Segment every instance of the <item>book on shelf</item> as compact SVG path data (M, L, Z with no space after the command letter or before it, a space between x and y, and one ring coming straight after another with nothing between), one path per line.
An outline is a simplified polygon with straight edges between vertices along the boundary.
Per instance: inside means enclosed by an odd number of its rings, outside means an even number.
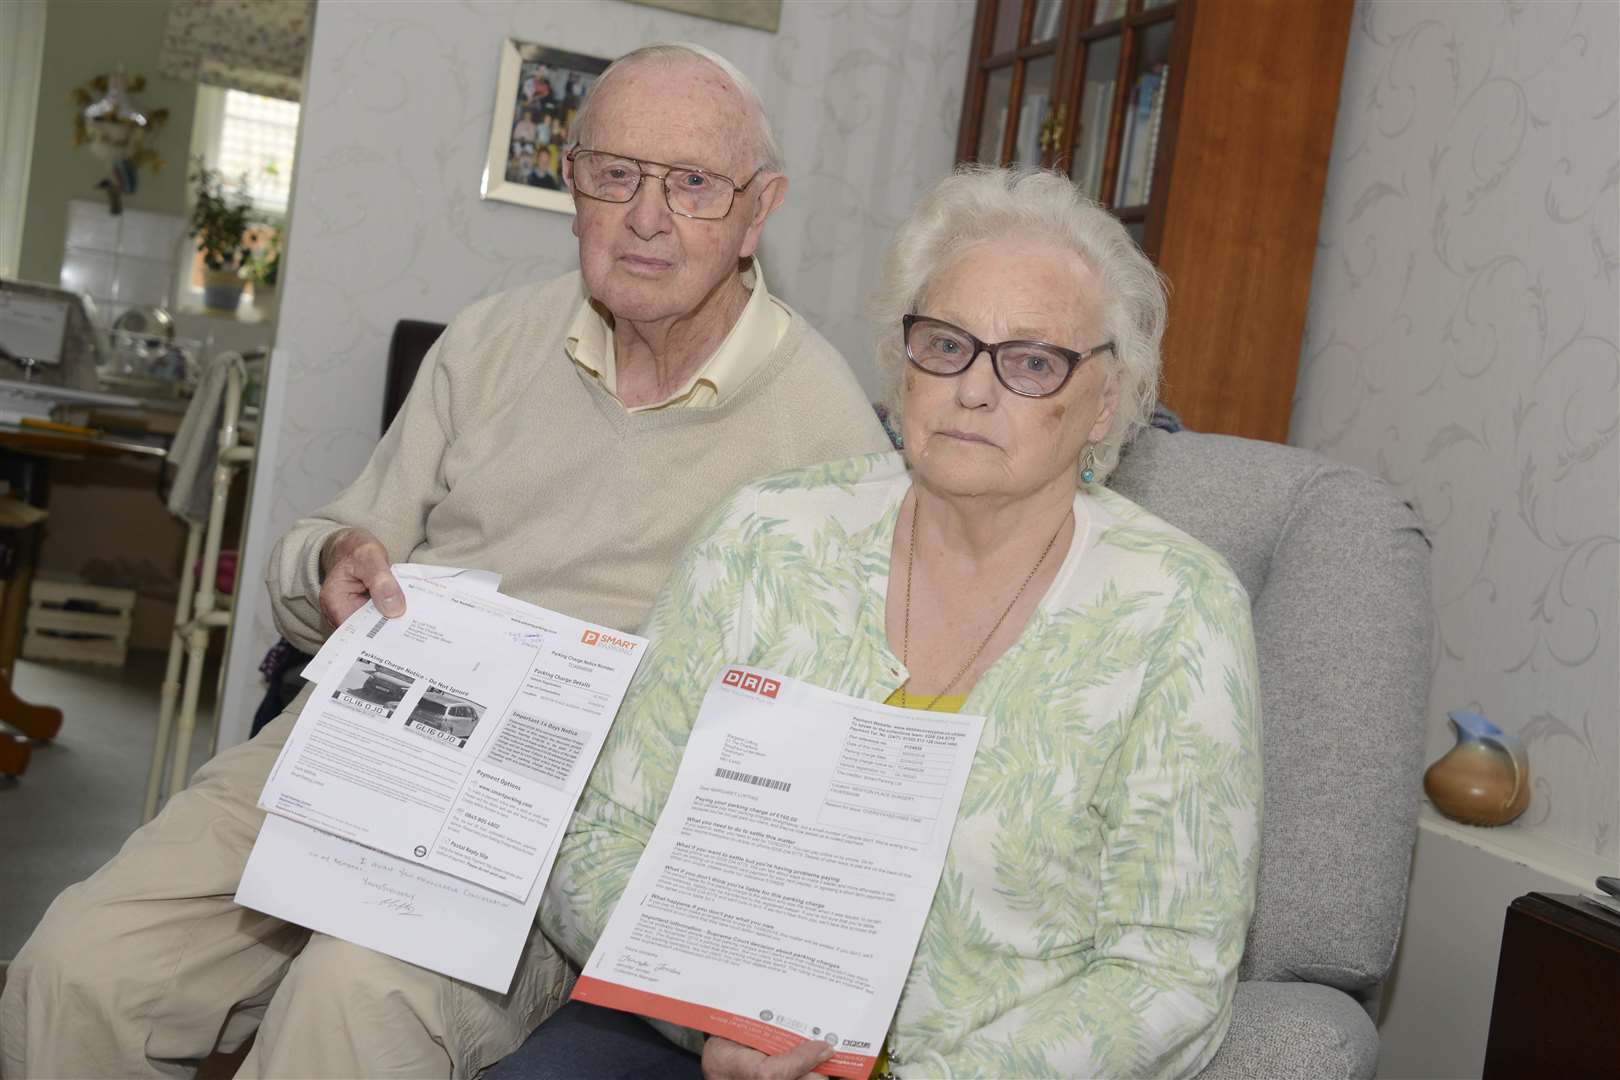
M1081 120L1081 126L1077 136L1081 141L1082 155L1076 179L1083 191L1094 197L1100 197L1109 124L1115 85L1111 82L1093 84L1096 88L1089 87L1086 101L1087 109Z
M1141 74L1132 90L1126 113L1113 205L1117 207L1137 206L1146 201L1148 160L1152 152L1156 130L1151 130L1155 101L1164 82L1165 65L1161 65Z
M1143 188L1141 199L1143 203L1150 201L1160 139L1166 90L1169 83L1169 68L1167 64L1160 69L1160 75L1154 90L1147 131L1148 152L1143 175Z
M1038 6L1031 33L1031 42L1036 42L1049 40L1057 36L1061 20L1063 8L1062 2L1050 1Z
M1097 0L1093 23L1095 25L1115 20L1121 18L1126 14L1127 0Z
M985 137L992 129L987 123L983 129L979 147L978 159L988 164L999 164L1001 148L1009 116L1009 107L1003 103L999 116L999 122L994 125L994 141L987 141Z

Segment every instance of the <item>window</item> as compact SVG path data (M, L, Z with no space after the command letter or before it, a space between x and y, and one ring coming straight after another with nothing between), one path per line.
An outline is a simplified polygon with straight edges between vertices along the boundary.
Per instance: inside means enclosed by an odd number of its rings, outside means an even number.
M221 172L232 189L245 173L252 200L264 215L279 219L286 214L294 156L300 107L297 102L200 85L192 145L193 155L200 155L209 167Z
M298 129L300 106L297 102L199 84L190 155L222 174L227 190L235 191L245 174L248 191L262 224L248 234L248 247L261 251L272 231L283 225L288 205ZM196 253L182 270L182 290L195 301L204 285L202 256Z

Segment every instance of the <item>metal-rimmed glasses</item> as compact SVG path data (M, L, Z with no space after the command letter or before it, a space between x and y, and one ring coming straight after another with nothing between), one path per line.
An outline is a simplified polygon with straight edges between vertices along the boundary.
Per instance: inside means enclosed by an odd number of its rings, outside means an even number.
M730 178L707 170L630 158L576 146L568 152L567 159L572 165L573 189L576 194L608 203L624 204L634 199L644 177L661 181L667 205L672 213L699 220L718 220L727 216L733 206L737 192L744 190L765 170L761 169L740 185ZM665 170L661 174L647 171L648 166Z
M1021 396L1038 398L1056 394L1063 388L1081 364L1094 355L1104 351L1115 352L1115 343L1110 341L1080 352L1045 342L1024 340L989 343L950 323L938 319L909 314L902 318L907 359L919 369L932 375L949 377L963 374L981 353L988 353L997 379L1006 389Z

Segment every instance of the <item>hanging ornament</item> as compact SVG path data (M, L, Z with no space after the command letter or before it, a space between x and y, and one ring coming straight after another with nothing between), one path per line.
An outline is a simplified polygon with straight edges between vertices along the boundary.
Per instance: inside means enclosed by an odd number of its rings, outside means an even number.
M111 214L122 213L122 196L136 191L139 167L149 165L156 171L165 164L155 151L144 145L147 136L162 127L168 117L168 109L158 109L148 114L135 109L128 97L145 89L145 77L138 75L127 79L121 69L111 75L100 75L72 92L79 109L75 112L74 145L88 145L95 156L108 164L108 174L96 185L107 193Z

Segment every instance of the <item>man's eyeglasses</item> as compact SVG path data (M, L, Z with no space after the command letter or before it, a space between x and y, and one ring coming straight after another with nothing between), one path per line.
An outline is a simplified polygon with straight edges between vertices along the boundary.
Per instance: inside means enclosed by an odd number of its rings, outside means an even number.
M988 343L946 321L910 314L903 317L905 349L909 361L924 372L940 376L956 376L965 372L981 353L988 353L997 379L1009 391L1027 397L1044 397L1058 393L1082 363L1092 356L1103 351L1115 352L1115 343L1111 341L1081 352L1043 342L1022 340Z
M624 157L604 152L574 147L566 156L572 164L573 188L576 194L611 203L628 203L634 198L645 176L661 182L668 207L675 214L701 220L714 220L726 217L734 204L736 193L747 188L764 170L760 170L740 185L730 178L710 171ZM649 166L665 170L662 174L645 171Z

